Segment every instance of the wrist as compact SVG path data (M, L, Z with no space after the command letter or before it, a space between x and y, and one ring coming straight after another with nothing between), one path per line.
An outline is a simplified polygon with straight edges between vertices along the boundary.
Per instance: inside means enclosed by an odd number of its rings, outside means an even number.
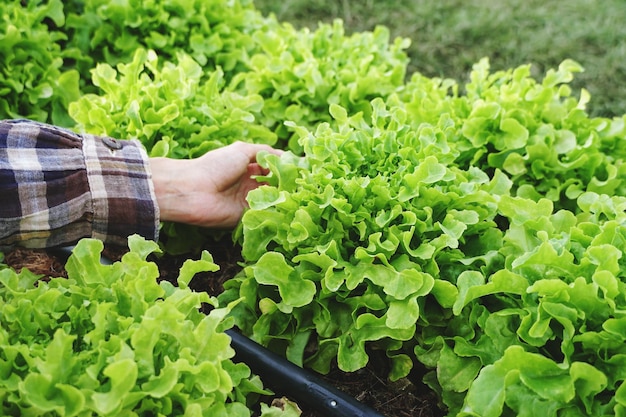
M150 166L155 195L160 214L160 220L165 221L180 222L184 221L183 212L180 208L184 203L181 199L185 197L180 185L181 174L179 170L180 161L173 159L161 157L148 159Z

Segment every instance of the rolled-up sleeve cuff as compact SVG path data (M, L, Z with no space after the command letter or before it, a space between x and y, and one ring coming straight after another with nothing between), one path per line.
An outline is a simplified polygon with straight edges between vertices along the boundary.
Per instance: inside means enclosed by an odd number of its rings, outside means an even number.
M127 238L130 234L138 234L148 239L156 240L158 236L159 220L159 211L153 186L147 152L137 140L120 140L83 134L83 150L93 209L92 228L92 237L114 244L126 244Z
M148 239L158 239L159 211L152 181L148 156L140 142L135 140L116 140L111 138L77 133L62 128L28 120L0 121L0 196L0 249L15 246L35 248L69 245L85 237L93 237L112 244L125 246L129 235L138 234Z

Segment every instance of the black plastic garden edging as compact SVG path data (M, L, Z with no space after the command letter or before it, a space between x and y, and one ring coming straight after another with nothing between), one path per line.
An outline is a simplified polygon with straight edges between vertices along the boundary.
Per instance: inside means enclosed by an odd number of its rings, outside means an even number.
M296 365L243 335L233 329L225 331L231 337L231 345L235 352L234 361L246 363L250 369L261 378L264 384L283 395L292 398L299 404L305 404L315 410L324 413L324 417L386 417L373 409L327 383L314 373ZM66 261L71 254L73 246L50 249L52 253ZM111 260L102 255L101 264L112 264Z

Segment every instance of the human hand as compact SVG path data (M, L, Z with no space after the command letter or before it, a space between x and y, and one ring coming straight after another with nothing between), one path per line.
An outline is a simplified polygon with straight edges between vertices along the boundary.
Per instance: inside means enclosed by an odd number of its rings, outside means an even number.
M150 165L161 220L215 228L232 228L238 223L247 204L246 199L248 192L256 188L261 184L253 177L269 173L255 162L258 151L266 151L278 154L282 152L265 145L236 142L227 146L211 151L196 159L150 158Z

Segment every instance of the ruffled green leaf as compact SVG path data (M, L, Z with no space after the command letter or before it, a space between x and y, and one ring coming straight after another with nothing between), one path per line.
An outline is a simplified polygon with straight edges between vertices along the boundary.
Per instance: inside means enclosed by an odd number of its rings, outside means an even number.
M282 254L274 252L268 252L261 256L254 268L254 273L257 280L260 284L273 285L277 287L283 302L294 307L299 307L308 304L313 298L316 292L316 287L314 283L305 279L303 280L297 279L294 268L288 264Z

